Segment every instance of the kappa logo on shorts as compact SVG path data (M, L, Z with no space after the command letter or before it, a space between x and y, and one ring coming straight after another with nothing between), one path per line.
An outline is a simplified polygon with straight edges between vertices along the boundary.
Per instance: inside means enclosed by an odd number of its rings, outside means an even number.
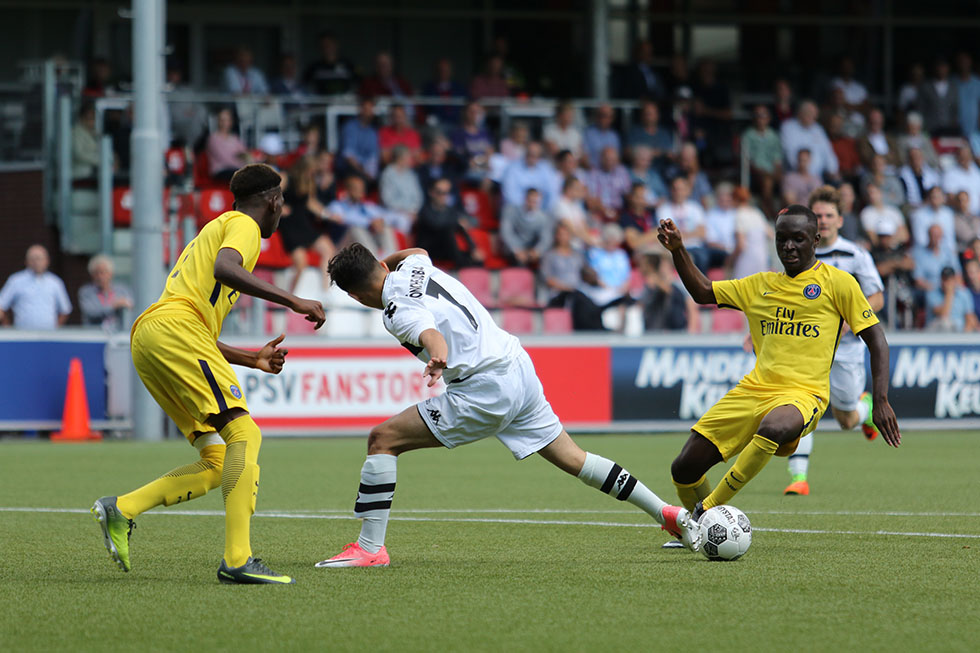
M810 284L805 287L803 291L804 297L811 300L815 299L820 296L822 290L820 286L816 284Z
M241 399L242 393L239 387L235 385L231 385L230 390L231 394L237 399Z
M434 424L438 425L442 417L440 411L436 409L427 409L428 414L431 420Z

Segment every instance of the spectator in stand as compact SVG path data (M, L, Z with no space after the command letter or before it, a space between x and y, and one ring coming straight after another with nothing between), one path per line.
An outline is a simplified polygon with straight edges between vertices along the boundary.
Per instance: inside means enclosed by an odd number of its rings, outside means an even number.
M289 153L280 160L280 166L290 169L299 157L305 156L316 157L323 149L323 145L320 126L315 122L311 122L303 127L300 142L296 149Z
M107 332L118 332L130 325L125 312L133 308L132 294L128 288L122 284L113 282L114 267L111 259L107 256L100 254L91 258L88 264L88 271L92 281L79 289L78 298L82 324L86 326L98 326Z
M638 301L642 309L644 327L644 331L681 331L690 330L689 326L695 324L697 319L697 306L678 279L669 257L658 252L643 255L640 259L639 269L643 275L644 286Z
M693 95L691 89L685 86L678 88L673 98L673 103L671 115L671 120L678 142L686 142L693 141L697 136L696 126L693 113Z
M449 100L462 99L466 97L466 87L454 80L452 61L448 58L442 57L436 63L435 79L423 85L422 92L424 96L433 97L437 96ZM459 120L461 112L461 106L450 104L427 107L429 114L436 117L440 125L455 125Z
M356 76L353 64L348 60L340 56L339 44L335 36L329 32L322 32L317 39L320 52L320 58L309 65L304 74L304 80L308 89L316 95L331 95L349 93L354 87Z
M861 179L861 187L865 188L869 183L876 183L883 195L883 201L890 206L900 207L904 205L906 201L904 186L894 170L890 168L885 157L879 154L874 154L869 169Z
M237 133L233 133L234 121L232 111L228 108L221 108L217 115L217 130L209 135L206 144L206 150L210 174L213 179L228 182L239 167L249 162L247 149Z
M267 95L270 91L264 73L253 65L253 53L248 47L240 47L236 49L233 63L225 68L223 76L223 88L225 92L237 95Z
M926 164L937 170L939 169L939 160L931 139L928 135L922 132L923 119L920 113L911 112L906 115L906 131L898 137L898 144L903 162L908 160L910 150L914 148L920 150L925 157Z
M705 244L706 227L704 210L701 204L691 199L690 183L686 177L676 177L670 182L670 199L659 207L657 213L658 220L672 219L680 232L687 250L696 266L704 273L708 270L709 254Z
M53 330L65 323L72 310L72 306L63 281L56 275L48 270L50 261L47 249L37 243L28 248L26 255L26 268L11 275L0 290L0 325L13 325L15 329L32 330ZM13 318L9 315L13 311Z
M829 119L827 129L828 137L835 155L838 159L839 171L843 177L850 178L857 176L862 168L856 139L845 134L843 128L843 118L838 115L832 115Z
M862 227L859 215L855 209L856 199L854 188L850 183L844 182L838 189L840 197L841 213L843 224L839 231L839 235L853 242L865 242L868 240L865 235Z
M477 101L470 101L464 109L462 122L459 128L452 133L451 140L454 149L464 163L465 177L470 181L488 186L489 162L494 150L491 136L483 124L485 114L482 106Z
M785 79L780 78L775 81L773 94L775 99L772 109L772 113L776 125L780 126L786 121L792 119L796 114L796 107L793 98L793 92L790 83Z
M621 97L634 100L642 98L646 98L656 101L666 98L667 94L663 83L654 68L654 50L652 42L648 39L643 39L634 46L632 62L625 72Z
M920 86L918 95L920 104L920 111L923 116L925 129L933 136L950 135L959 135L959 107L957 87L949 77L950 71L948 61L939 58L934 65L934 77L925 82Z
M584 254L572 246L573 237L569 228L564 222L557 222L554 232L554 246L541 257L540 274L549 295L547 306L567 308L572 312L573 330L602 330L601 311L580 289L584 286L583 277L588 276L594 279L594 272L587 267Z
M334 154L326 150L320 150L315 157L315 164L314 177L316 198L322 205L326 206L336 199L337 191L336 177L334 171ZM336 243L342 239L334 237L331 233L331 237Z
M925 80L925 71L924 67L921 63L917 62L910 66L907 80L899 90L898 107L899 111L906 114L913 111L921 111L920 92L921 88Z
M693 85L693 81L690 75L690 70L686 56L678 52L671 56L667 78L665 99L669 101L677 96L681 88L688 91L687 96L691 97L690 91Z
M304 271L309 265L309 250L316 252L320 258L320 286L325 290L329 288L330 280L327 270L328 264L336 249L332 240L321 231L321 218L330 216L318 198L315 180L314 160L310 155L298 158L290 169L283 193L284 212L278 231L282 238L283 247L290 256L295 273L290 284L290 292L294 291ZM342 237L344 233L343 228L336 225L337 234Z
M364 179L357 175L351 175L345 179L346 198L336 200L327 207L326 218L348 226L348 240L360 243L372 251L376 257L382 258L398 250L397 240L394 230L387 220L385 212L374 203L366 200L365 185Z
M524 74L510 57L510 48L508 38L502 35L496 35L493 41L491 51L491 55L498 56L503 60L503 75L508 85L510 95L515 95L526 91L526 79Z
M911 232L913 243L917 245L923 245L928 242L930 228L934 225L939 225L945 238L944 246L952 252L956 252L955 237L955 223L953 211L946 204L946 194L940 186L934 186L927 191L926 203L911 214Z
M181 97L179 101L168 101L172 136L175 141L180 141L188 147L196 149L206 133L208 126L208 113L206 107L202 103ZM193 92L192 88L185 84L181 65L175 59L168 59L166 69L166 80L165 91L176 96L186 96Z
M397 145L392 152L392 161L384 170L380 177L379 187L382 204L389 210L400 214L407 225L413 223L424 202L424 194L418 178L412 166L413 156L410 150L402 145Z
M660 204L669 193L662 177L653 166L653 150L643 144L633 147L632 156L632 165L629 171L632 183L642 183L645 188L647 205L652 207Z
M810 164L811 156L810 149L802 148L797 151L796 167L783 176L782 195L784 205L805 203L811 192L823 184L821 178L811 173L812 168Z
M742 151L750 166L750 184L759 190L765 213L774 215L774 189L776 184L781 182L782 172L782 151L779 135L770 127L771 117L769 110L764 104L757 104L753 110L753 124L743 132L741 140Z
M432 260L447 263L454 267L463 267L482 261L484 255L476 249L468 231L472 219L461 209L459 204L451 204L453 189L451 180L443 177L434 179L429 189L427 200L419 212L415 227L416 245L428 251ZM457 235L462 235L468 246L468 251L460 250Z
M96 113L94 104L87 101L82 104L79 111L78 118L71 131L71 154L72 176L73 181L83 180L96 181L100 160L100 148L99 139L96 129Z
M958 125L963 136L973 146L980 141L980 131L978 131L978 117L980 117L980 79L973 72L973 63L971 55L967 52L963 51L956 56L957 75L954 81L957 88Z
M473 79L470 88L470 97L476 100L487 98L504 98L510 96L510 89L504 73L504 61L503 57L495 54L488 57L485 64L484 72Z
M729 165L734 159L732 147L733 125L733 114L729 86L723 81L718 79L714 60L706 58L700 61L698 68L698 77L693 89L694 95L694 112L696 124L699 130L703 131L706 142L704 149L709 166Z
M501 243L506 254L512 261L521 266L536 266L544 253L551 248L554 226L550 217L542 208L542 195L538 189L531 187L526 189L524 202L519 205L506 205L501 215L500 232Z
M288 53L281 56L280 61L279 75L273 82L271 86L271 91L273 95L279 96L292 101L293 104L299 104L306 98L307 92L298 76L297 63L294 55Z
M953 196L952 207L954 214L954 229L957 251L961 256L973 249L975 243L980 236L980 216L972 212L969 205L969 195L964 191L960 191Z
M980 262L975 258L969 258L963 264L966 287L970 293L973 301L973 311L976 318L980 321Z
M625 204L619 219L619 224L623 228L626 248L631 253L635 255L647 252L658 244L658 233L656 219L654 213L649 207L647 201L647 189L642 183L634 181L626 198Z
M639 147L645 147L650 149L654 160L661 169L665 168L674 156L675 150L675 139L671 130L660 125L660 114L659 107L655 101L645 100L642 105L639 124L632 127L628 135L627 144L631 151Z
M551 210L555 197L553 197L554 181L554 171L546 160L542 158L543 147L537 142L530 142L527 147L524 159L516 161L508 165L504 172L501 184L501 192L504 205L520 207L526 203L527 190L533 188L539 192L538 200L545 211Z
M426 155L423 162L416 167L416 172L423 190L427 193L431 190L432 184L439 179L447 179L451 186L451 193L446 200L448 204L457 206L461 205L460 190L459 186L460 178L457 167L448 157L450 146L449 142L445 137L437 135L431 141L426 149Z
M954 249L948 245L948 238L941 225L933 223L928 229L925 245L918 245L913 248L912 252L915 263L913 274L916 286L919 290L925 293L941 288L941 272L946 268L952 268L958 275L961 271L960 264Z
M579 159L570 150L562 150L555 156L553 164L555 169L556 187L560 191L561 185L566 178L573 176L579 179L585 183L587 177L587 173L579 164Z
M943 176L942 186L944 191L951 194L964 190L970 195L970 209L972 213L980 213L980 170L974 161L971 149L967 144L957 150L956 165L945 170Z
M583 291L601 311L619 305L622 319L626 304L630 302L629 291L631 276L631 267L629 257L622 247L624 239L623 229L617 224L607 224L602 227L600 246L589 249L586 255L588 267L594 274L587 274ZM620 319L621 324L625 321Z
M669 172L668 177L684 176L687 180L692 199L702 204L703 207L708 205L712 192L712 188L707 176L700 168L699 151L693 143L685 143L680 150L677 165Z
M907 205L912 208L917 208L921 206L929 189L940 184L940 176L937 171L925 163L925 157L922 150L918 148L911 148L908 152L908 164L901 167L900 178L904 186Z
M381 150L381 161L386 165L392 161L393 149L399 146L406 148L413 161L417 161L420 154L422 145L419 133L411 126L406 108L400 104L392 104L389 110L389 124L382 127L378 130L378 139Z
M915 261L906 245L898 242L895 238L895 227L890 223L884 222L879 225L879 230L876 236L877 243L871 247L870 253L884 285L885 300L883 310L878 312L880 317L897 322L898 315L892 316L888 314L888 308L893 304L901 308L911 308L914 302L914 282L911 274L915 267ZM894 292L894 298L889 296Z
M527 146L531 139L531 133L528 124L522 121L514 121L511 125L508 137L502 140L500 144L500 154L511 163L524 157L526 152Z
M359 100L357 117L346 121L341 130L341 161L343 169L358 174L371 181L377 177L380 163L380 146L378 133L374 126L374 101L372 97L364 96Z
M838 88L842 90L848 108L852 111L866 113L868 109L868 93L865 86L854 78L855 65L852 57L846 56L841 59L839 67L839 75L830 81L832 88Z
M709 257L708 262L709 268L718 268L726 266L735 247L736 233L735 219L736 215L735 204L733 195L734 187L731 183L723 182L715 190L715 204L706 212L705 219L706 234L705 239Z
M732 255L732 278L741 278L770 269L770 252L774 234L772 227L760 210L750 203L751 195L746 187L737 187L732 193L735 204L735 245Z
M610 147L615 150L617 157L621 155L621 145L619 133L614 127L614 109L608 104L602 104L596 109L595 122L586 129L584 135L584 143L586 162L589 167L597 166L603 150Z
M402 77L396 74L394 65L391 55L386 51L380 51L375 58L375 69L374 74L364 79L359 87L359 95L374 97L391 97L397 100L413 95L413 90L410 84Z
M952 332L956 333L977 331L978 323L974 310L974 300L972 295L962 283L958 272L951 267L947 267L942 270L941 275L940 287L928 292L926 296L927 316L927 329L931 331Z
M564 177L561 194L556 202L552 213L554 221L563 223L570 233L572 246L576 249L580 250L597 245L598 241L596 228L589 213L585 209L586 188L584 183L574 175Z
M784 159L788 162L798 162L797 154L800 149L809 149L811 153L809 171L814 176L837 180L839 176L839 164L824 130L816 121L817 115L817 106L811 101L807 100L801 103L797 117L786 121L781 125L780 134L783 147Z
M865 130L865 118L863 114L848 108L844 92L841 88L833 88L830 92L827 103L822 108L820 114L820 123L829 126L832 119L837 118L841 119L841 134L855 139Z
M901 164L900 149L896 141L892 136L885 133L884 126L884 113L879 108L872 108L868 115L868 128L865 134L858 141L858 148L862 164L868 168L872 168L872 160L875 155L880 155L884 157L889 168L896 170Z
M906 244L909 240L909 230L906 225L904 217L897 207L885 204L880 186L872 181L865 188L865 192L868 203L860 214L861 226L873 245L877 243L877 234L881 232L884 224L890 225L889 229L893 229L894 239L898 244ZM938 189L940 194L942 189Z
M598 160L598 165L587 172L585 178L589 198L587 204L592 211L602 216L603 220L609 221L617 219L619 211L623 205L623 195L629 191L631 185L630 176L625 167L620 163L618 150L610 145L601 150Z
M543 139L552 156L564 150L570 151L577 159L581 158L584 150L583 143L583 135L581 130L576 124L576 112L574 106L567 102L562 102L557 107L554 121L547 124L544 128Z
M112 81L112 75L111 66L108 60L100 57L90 61L88 65L88 74L85 86L82 90L82 97L86 99L94 99L114 95L116 91L115 85Z

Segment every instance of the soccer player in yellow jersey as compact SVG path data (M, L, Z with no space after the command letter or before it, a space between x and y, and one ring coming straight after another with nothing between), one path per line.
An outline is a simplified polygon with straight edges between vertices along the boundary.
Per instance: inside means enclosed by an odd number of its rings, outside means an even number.
M764 467L773 455L790 456L802 436L814 430L829 401L829 374L844 322L864 341L870 351L873 382L873 419L887 444L898 447L901 439L895 414L888 401L888 346L877 318L853 276L816 260L815 249L820 240L816 215L805 205L791 205L781 211L776 220L775 245L785 272L761 272L742 279L711 282L695 267L684 246L678 229L671 220L660 221L659 240L670 251L680 277L695 302L742 310L746 314L757 359L755 368L695 423L688 441L672 464L670 472L682 502L697 520L710 507L728 503L735 494ZM738 455L737 460L712 491L704 474L713 466Z
M130 571L129 538L135 517L150 508L190 501L221 485L225 508L225 548L217 579L230 584L291 583L292 578L273 572L251 553L249 533L250 519L254 511L259 479L258 455L262 434L251 417L231 363L252 367L275 375L281 371L287 351L278 347L284 336L280 335L257 352L233 348L218 341L223 321L241 293L281 304L321 326L325 319L320 301L301 299L252 275L259 255L261 238L269 238L278 226L283 206L280 174L265 164L250 164L238 170L229 183L236 207L207 224L186 247L169 275L162 296L138 317L130 332L133 363L146 388L201 455L199 461L173 470L152 482L125 495L97 499L92 510L103 531L104 545L121 569Z

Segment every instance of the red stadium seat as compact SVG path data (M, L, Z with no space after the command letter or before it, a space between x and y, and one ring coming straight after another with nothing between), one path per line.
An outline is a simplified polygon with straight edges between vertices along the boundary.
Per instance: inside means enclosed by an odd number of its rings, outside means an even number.
M216 188L227 189L227 184L213 179L210 174L209 167L209 160L205 150L202 150L194 155L192 174L195 188L203 190Z
M500 256L495 245L493 236L488 232L482 229L471 229L469 232L476 248L484 254L484 268L491 270L495 270L504 268L508 266L507 260Z
M117 227L130 227L132 218L133 196L131 188L127 187L119 187L113 189L112 196L112 204L113 224Z
M187 162L183 148L172 147L165 152L165 164L167 172L172 175L179 176L183 176L186 172Z
M533 333L534 329L534 322L533 311L527 309L517 308L510 308L502 310L501 321L501 327L505 330L511 333L520 335Z
M501 306L532 307L536 305L535 294L535 281L533 273L528 268L511 267L500 271L500 285L498 295L498 304Z
M499 229L499 221L493 209L491 198L486 191L475 189L466 189L461 192L463 208L468 214L477 218L479 228L491 231Z
M493 296L491 290L491 278L490 274L486 269L480 268L464 268L459 271L459 280L474 296L478 301L486 307L490 307L494 306Z
M720 267L718 268L710 268L707 272L706 277L711 281L720 281L728 279L725 269Z
M202 227L225 212L232 210L232 206L234 202L234 197L230 191L218 189L201 190L198 214L198 228Z
M546 334L564 334L571 333L573 329L573 325L571 312L567 309L561 308L547 308L542 312L543 322L543 329Z
M746 331L746 325L743 313L739 311L730 309L715 309L711 311L712 327L712 332L717 333L740 333Z
M288 253L284 249L279 232L274 232L269 239L262 239L260 253L257 262L257 267L274 268L280 269L292 266L292 260Z

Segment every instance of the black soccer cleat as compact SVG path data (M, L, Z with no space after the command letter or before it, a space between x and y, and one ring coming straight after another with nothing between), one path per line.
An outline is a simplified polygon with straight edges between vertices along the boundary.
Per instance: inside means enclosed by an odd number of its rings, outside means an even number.
M229 567L223 559L217 574L219 582L227 584L291 584L295 582L291 577L278 574L270 569L258 558L249 557L245 564L239 567Z

